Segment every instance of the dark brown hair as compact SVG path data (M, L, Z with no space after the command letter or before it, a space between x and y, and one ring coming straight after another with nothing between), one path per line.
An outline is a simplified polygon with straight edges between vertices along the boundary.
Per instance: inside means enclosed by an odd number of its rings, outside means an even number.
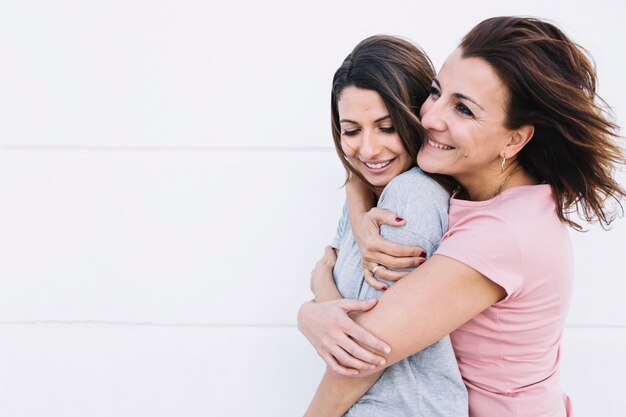
M479 23L464 37L460 45L464 57L479 57L491 65L510 91L506 124L512 130L528 124L535 126L534 136L518 155L517 159L524 169L538 180L550 184L554 194L560 219L579 231L582 227L567 216L576 212L588 222L599 220L606 227L623 209L619 201L625 197L625 191L613 177L615 166L626 162L622 151L617 143L619 127L609 117L609 108L596 92L597 79L595 69L586 52L552 24L535 18L511 17L494 17ZM620 207L606 208L607 200L613 200Z
M428 96L431 83L435 73L432 63L424 52L417 46L401 38L387 35L377 35L365 39L359 43L345 59L334 75L331 96L331 122L332 134L336 150L346 171L346 182L353 175L372 187L361 174L349 164L341 147L341 131L339 122L338 103L342 91L349 86L376 91L380 95L391 117L394 126L406 150L415 164L417 153L422 144L424 132L418 117L420 107ZM446 185L452 180L437 178Z

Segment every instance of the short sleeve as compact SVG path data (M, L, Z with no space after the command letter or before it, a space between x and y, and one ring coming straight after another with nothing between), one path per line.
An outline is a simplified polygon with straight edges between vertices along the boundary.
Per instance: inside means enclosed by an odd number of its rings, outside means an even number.
M472 268L503 288L507 295L500 303L516 296L522 285L524 276L522 262L521 251L516 236L507 220L487 211L481 211L464 218L453 226L444 236L439 248L436 253L456 260Z
M342 213L341 217L338 224L336 233L330 244L333 248L338 249L340 248L342 240L343 240L347 232L349 225L349 220L347 202L345 202L343 206Z
M435 251L447 227L449 195L443 188L418 168L414 168L394 178L385 188L382 193L377 206L393 212L405 220L405 225L397 227L381 225L381 236L386 239L401 244L419 247L427 251L427 256L431 256ZM382 293L363 282L358 299L378 298ZM381 282L392 286L392 282L380 279ZM407 271L415 268L406 268Z
M386 239L402 244L421 247L427 252L427 256L431 256L438 246L441 239L447 228L449 194L437 183L418 168L414 168L393 179L384 190L377 206L393 212L405 220L404 226L398 227L382 225L380 234Z

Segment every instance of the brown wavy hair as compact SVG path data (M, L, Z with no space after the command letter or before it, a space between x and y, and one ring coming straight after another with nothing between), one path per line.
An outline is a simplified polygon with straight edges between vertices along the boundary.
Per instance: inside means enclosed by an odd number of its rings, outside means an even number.
M568 216L575 213L588 222L600 221L605 228L619 215L623 215L623 208L620 202L625 196L625 191L614 178L615 167L626 162L623 152L619 145L619 127L612 119L609 106L596 93L597 80L596 71L588 53L551 23L534 18L505 16L487 19L475 26L463 39L460 45L464 56L481 58L491 65L509 89L507 128L515 129L528 124L534 125L534 136L519 154L517 159L524 169L538 180L551 185L556 201L559 218L579 231L583 228ZM607 208L608 199L618 203Z
M350 86L375 91L380 95L391 117L394 126L406 150L415 164L417 153L421 147L424 136L424 130L418 117L420 107L429 95L430 86L435 73L432 63L424 51L410 42L398 37L387 35L375 35L361 41L346 58L334 74L331 93L331 127L335 148L346 171L346 183L354 175L373 189L367 181L348 161L341 147L341 131L339 122L338 101L343 90ZM432 176L449 189L453 188L451 178L442 176Z

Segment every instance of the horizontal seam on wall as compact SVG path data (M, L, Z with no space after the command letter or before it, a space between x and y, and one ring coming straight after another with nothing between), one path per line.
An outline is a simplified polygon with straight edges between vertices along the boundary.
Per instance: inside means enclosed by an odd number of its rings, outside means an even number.
M40 151L53 152L62 151L93 152L216 152L240 152L244 151L261 152L330 152L335 150L332 146L302 146L298 147L278 146L268 146L264 147L260 146L84 146L62 145L54 146L34 145L30 146L22 145L9 145L7 146L0 146L0 151L12 151L16 152L33 151Z
M105 326L126 326L149 327L186 327L209 328L232 328L234 327L249 328L276 327L281 328L291 328L297 326L294 324L268 324L264 323L258 324L249 324L231 323L227 324L207 323L177 322L133 322L117 321L95 320L21 320L17 321L0 321L0 326L56 326L60 325L67 326L88 326L92 325Z

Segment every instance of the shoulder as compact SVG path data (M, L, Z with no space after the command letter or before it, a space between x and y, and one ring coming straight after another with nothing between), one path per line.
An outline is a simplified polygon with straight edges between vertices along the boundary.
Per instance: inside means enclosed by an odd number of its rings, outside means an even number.
M507 190L492 200L478 201L459 200L454 198L450 199L450 229L457 227L465 229L471 227L482 230L486 236L488 231L499 230L506 233L508 238L526 237L529 231L534 231L555 225L559 226L561 222L557 217L555 201L549 185L531 185L515 187Z
M408 202L412 205L426 202L430 204L435 203L446 205L446 211L450 195L444 188L416 166L392 179L382 192L381 197L381 202L402 200Z
M462 263L478 272L502 287L506 292L506 299L520 289L523 281L524 271L522 247L513 223L507 216L503 216L495 210L478 210L461 218L457 218L451 206L450 227L443 237L437 253L453 259Z
M343 229L344 233L351 228L350 227L348 205L347 201L344 201L344 202L339 220L339 227Z
M449 199L449 195L445 189L429 176L417 167L413 167L413 168L397 176L389 182L383 191L383 195L392 192L400 191L411 192L421 192L434 193L443 196L446 200Z
M381 232L384 238L401 243L422 247L429 255L433 252L443 234L447 230L448 220L448 208L449 194L437 183L418 168L414 168L393 179L384 190L378 202L378 207L388 210L405 220L404 226L398 227L381 226Z
M452 199L450 207L450 226L443 238L438 253L457 260L469 266L503 287L510 296L520 289L527 275L527 271L542 265L555 265L555 258L567 259L568 243L569 239L565 225L559 220L555 210L555 204L549 185L534 185L517 187L507 190L495 199L477 202ZM541 238L537 237L537 231L541 231ZM544 270L540 275L547 276Z
M342 211L338 223L335 235L331 242L331 246L338 249L341 247L344 240L348 235L351 230L351 226L349 221L347 200L343 205Z

